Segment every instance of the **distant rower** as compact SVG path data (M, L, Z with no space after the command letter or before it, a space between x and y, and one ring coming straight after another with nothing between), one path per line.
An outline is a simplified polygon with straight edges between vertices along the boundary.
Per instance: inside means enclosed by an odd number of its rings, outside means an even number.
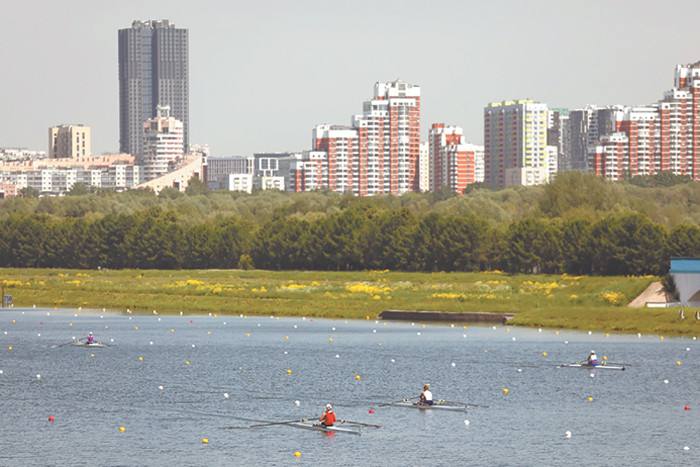
M426 384L424 387L417 404L422 405L432 405L433 403L433 397L431 392L429 389L429 384Z
M336 420L335 412L334 414L331 404L327 404L326 409L322 416L321 416L319 420L321 425L328 427L333 426Z
M87 342L88 344L92 344L94 340L93 334L94 333L90 332L88 337L87 338Z
M594 351L592 349L591 353L588 358L587 361L590 366L597 366L598 364L597 357Z

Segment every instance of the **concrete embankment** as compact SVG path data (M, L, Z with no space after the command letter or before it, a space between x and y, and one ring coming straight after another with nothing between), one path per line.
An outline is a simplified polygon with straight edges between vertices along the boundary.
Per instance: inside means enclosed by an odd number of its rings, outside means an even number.
M429 311L414 311L392 310L385 310L379 316L380 319L389 320L422 321L445 322L473 322L496 323L504 323L513 318L514 313L469 313Z

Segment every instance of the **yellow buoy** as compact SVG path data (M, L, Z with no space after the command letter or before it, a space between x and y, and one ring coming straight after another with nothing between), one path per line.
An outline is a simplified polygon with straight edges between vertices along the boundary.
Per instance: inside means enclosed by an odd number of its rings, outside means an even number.
M603 356L603 360L607 360L607 356Z
M287 370L287 374L291 374L291 370Z
M125 427L120 427L119 430L120 432L124 432L125 431Z
M555 331L555 335L556 333L558 336L559 332L560 331Z
M210 442L209 441L207 438L203 438L205 439L202 439L202 443L206 444Z
M171 332L174 332L174 329L171 329Z
M139 357L139 361L143 361L143 357Z
M383 343L379 343L380 347L382 344Z
M329 342L333 342L333 339L331 338L330 337Z
M135 327L135 330L138 330L138 327Z
M606 338L610 336L608 335L610 334L606 333Z
M384 323L382 324L386 326L387 324L388 323Z
M74 324L70 323L69 326L72 326Z
M507 394L509 392L507 388L506 390L504 387L503 392L505 394Z
M8 350L12 350L12 347L10 346L9 345Z
M544 356L547 356L547 353L545 352L544 351L542 355Z
M239 367L239 370L242 370L242 367Z
M484 352L488 352L485 348Z
M467 329L467 326L463 326L463 329Z
M94 354L91 354L91 357L94 357Z
M425 324L421 326L424 328L427 326Z
M676 362L677 365L681 365L681 362L679 361Z
M366 319L369 320L370 319L369 316L366 316ZM13 320L13 322L14 322L14 321Z
M356 375L355 379L358 380L360 380L360 375Z
M105 329L108 329L108 326L105 326Z
M660 336L660 340L663 340L665 338L662 336Z
M186 361L185 364L188 365L191 363L188 361Z
M289 336L285 336L285 339L289 339Z
M294 456L297 457L301 457L301 453L298 451L294 453Z
M509 329L507 327L506 331L509 332Z
M590 397L589 396L588 401L593 401L593 399L594 398Z
M208 332L206 333L209 335L212 333Z

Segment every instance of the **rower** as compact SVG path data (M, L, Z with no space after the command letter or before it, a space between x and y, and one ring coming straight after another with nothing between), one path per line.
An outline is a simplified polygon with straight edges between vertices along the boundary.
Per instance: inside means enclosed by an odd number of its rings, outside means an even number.
M320 417L319 421L322 426L327 427L333 426L336 420L336 416L332 409L331 404L327 404L326 409L322 416Z
M429 384L426 384L424 387L422 392L417 403L419 405L433 405L433 397L431 392L429 389Z
M88 337L87 338L87 342L88 344L92 344L94 340L93 334L94 333L90 332Z
M587 360L588 365L592 366L596 366L598 365L597 356L596 356L594 351L592 350Z

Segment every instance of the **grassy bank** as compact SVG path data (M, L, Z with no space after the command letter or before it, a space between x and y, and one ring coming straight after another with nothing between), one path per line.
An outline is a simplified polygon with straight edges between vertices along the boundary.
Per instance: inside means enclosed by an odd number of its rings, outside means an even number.
M99 308L166 313L178 311L229 314L307 316L358 319L374 318L385 309L446 311L451 312L509 312L518 313L512 325L553 327L584 330L675 334L682 333L700 333L700 323L696 324L691 309L686 310L687 319L679 323L677 309L633 309L625 305L658 278L650 277L586 277L531 275L509 275L497 273L408 273L375 271L353 272L328 272L212 270L155 271L151 270L94 271L31 269L2 269L0 273L7 294L13 295L15 306L45 306Z

